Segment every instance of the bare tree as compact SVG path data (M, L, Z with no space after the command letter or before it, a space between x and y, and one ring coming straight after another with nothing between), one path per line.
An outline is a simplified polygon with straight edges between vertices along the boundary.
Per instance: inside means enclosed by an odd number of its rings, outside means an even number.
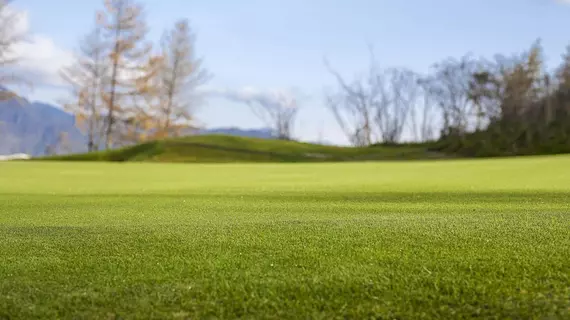
M423 142L435 139L433 122L434 124L433 102L430 95L427 91L421 77L419 77L416 82L417 87L416 88L417 98L416 102L410 108L410 119L409 123L414 140L419 142Z
M105 31L104 36L107 40L110 51L108 55L110 59L109 67L110 71L109 85L105 90L103 97L107 107L106 114L105 147L109 148L112 143L116 118L126 118L122 114L124 110L122 98L132 96L135 89L137 79L141 77L139 73L143 72L141 65L147 59L152 46L144 40L148 31L144 17L143 6L134 0L105 0L105 11L101 13L100 24Z
M333 114L337 122L352 144L359 146L369 145L375 142L378 137L385 143L395 143L400 139L406 126L409 114L417 102L420 88L417 75L410 70L394 68L386 70L381 69L377 66L372 49L370 49L370 63L366 75L356 79L349 83L325 61L325 65L336 81L337 91L326 95L326 104Z
M393 68L386 71L384 75L385 81L378 82L380 94L380 98L376 107L376 121L382 141L386 143L397 143L400 139L407 123L409 114L415 109L419 95L419 77L413 72L409 70Z
M476 71L477 64L468 54L458 59L450 58L434 65L434 72L431 76L424 80L426 87L433 100L441 109L443 120L443 129L445 134L449 134L450 129L462 136L468 129L469 121L473 105L469 95L472 76Z
M101 33L101 27L96 25L93 31L82 40L79 47L79 52L76 56L76 60L73 65L63 68L60 73L64 81L69 85L71 98L63 101L63 105L67 111L75 115L79 128L83 130L87 136L87 144L89 152L98 150L104 138L104 107L101 97L102 91L106 84L108 79L108 58L106 55L104 44Z
M288 140L292 139L293 127L299 108L297 98L283 92L275 91L272 96L262 95L255 95L246 100L246 102L250 107L253 113L268 126L273 129L279 139Z
M0 0L0 67L4 68L17 62L17 58L14 52L14 46L23 40L24 35L22 34L16 29L19 17L16 13L9 8L7 0Z
M6 0L0 0L0 101L10 99L16 97L15 93L2 87L11 84L23 84L31 87L31 83L16 75L11 69L19 62L19 58L14 50L16 45L17 45L26 39L26 35L21 30L17 30L17 25L20 18L17 13L10 9L9 5L10 1Z
M329 62L325 58L325 66L335 79L338 89L334 92L326 94L325 103L334 116L338 124L352 144L358 146L363 146L372 144L375 139L375 133L373 130L373 125L374 119L377 114L377 106L385 104L385 97L382 92L384 79L376 64L372 50L370 50L371 56L371 60L367 75L361 78L357 78L350 83L345 80L337 71L332 68Z
M213 90L208 93L211 95L218 96L232 101L246 104L255 116L271 129L272 133L280 139L287 140L293 139L293 132L296 119L301 103L305 98L303 94L294 90L285 90L281 89L271 90L261 90L249 87L245 87L238 90Z

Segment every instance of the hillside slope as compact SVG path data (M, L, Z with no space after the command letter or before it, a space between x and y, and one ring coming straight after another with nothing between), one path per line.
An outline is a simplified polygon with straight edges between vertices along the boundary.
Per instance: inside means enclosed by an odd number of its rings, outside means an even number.
M427 145L378 146L362 148L328 146L297 142L219 135L202 135L159 141L155 141L121 149L102 152L43 158L45 160L82 161L139 161L162 162L312 162L335 161L397 160L443 158L444 155L427 151Z

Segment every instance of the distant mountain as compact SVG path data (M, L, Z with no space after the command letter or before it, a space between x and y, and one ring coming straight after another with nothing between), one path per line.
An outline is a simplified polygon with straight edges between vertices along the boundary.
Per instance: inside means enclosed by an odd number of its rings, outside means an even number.
M55 148L54 152L58 153L77 152L82 152L86 150L85 145L85 139L81 132L75 127L75 120L73 116L58 108L48 104L40 102L31 102L23 98L12 99L0 102L0 154L4 154L25 153L34 156L43 155L49 147L56 147L61 134L66 134L67 138L65 142L59 144L59 148Z
M45 155L48 149L58 145L59 136L64 132L67 136L67 141L55 148L54 152L59 154L87 152L86 137L76 128L74 116L53 105L40 102L31 102L23 98L19 98L0 102L0 155L24 153L34 156ZM229 128L200 129L196 134L219 134L270 139L276 138L271 130L266 128L258 129L243 129L233 127ZM0 93L7 90L0 88Z
M198 134L220 134L236 136L247 137L259 138L266 139L275 139L276 137L271 129L267 128L255 129L242 129L234 127L230 127L228 128L223 128L203 129L198 131Z

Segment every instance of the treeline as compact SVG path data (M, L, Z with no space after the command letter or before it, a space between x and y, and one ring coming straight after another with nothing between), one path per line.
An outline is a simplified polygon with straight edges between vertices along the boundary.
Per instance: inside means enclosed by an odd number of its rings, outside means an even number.
M393 144L401 142L405 133L414 141L435 141L434 150L463 154L469 156L491 156L570 152L570 47L564 55L562 64L550 73L545 66L543 50L540 41L536 41L529 50L513 56L496 55L493 59L477 58L467 55L458 59L450 58L433 65L430 74L422 75L409 70L395 68L381 69L373 59L366 76L349 82L327 64L339 87L327 96L327 105L352 143L356 145L368 145L378 143Z
M446 116L453 115L453 108L446 108L444 114L444 126L436 149L472 156L496 156L565 153L570 152L570 46L564 55L562 63L552 72L548 72L545 65L542 47L538 40L529 51L509 59L498 58L493 61L465 61L467 66L472 65L465 90L467 101L465 110L471 110L475 117L475 127L470 131L466 121L453 121L445 122Z
M68 84L69 93L61 102L65 109L76 116L78 126L87 135L88 151L105 149L156 139L184 134L194 123L192 109L200 100L196 89L210 79L210 75L204 68L195 51L195 36L187 20L181 19L175 22L170 30L166 30L158 44L151 43L147 38L148 29L142 4L133 0L104 0L102 9L95 13L92 30L84 36L76 51L74 63L61 70L61 77ZM13 49L24 39L26 35L16 34L17 14L9 10L6 0L0 0L0 67L4 72L18 61ZM24 82L14 74L7 73L0 76L0 84ZM12 94L1 98L11 98Z

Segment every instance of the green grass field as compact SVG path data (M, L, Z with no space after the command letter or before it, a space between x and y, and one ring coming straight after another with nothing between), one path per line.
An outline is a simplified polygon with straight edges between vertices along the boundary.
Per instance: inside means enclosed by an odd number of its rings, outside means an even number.
M0 319L170 319L229 318L318 319L349 318L412 319L508 318L517 319L568 319L570 315L570 156L507 159L360 163L278 164L184 164L60 162L0 162Z

